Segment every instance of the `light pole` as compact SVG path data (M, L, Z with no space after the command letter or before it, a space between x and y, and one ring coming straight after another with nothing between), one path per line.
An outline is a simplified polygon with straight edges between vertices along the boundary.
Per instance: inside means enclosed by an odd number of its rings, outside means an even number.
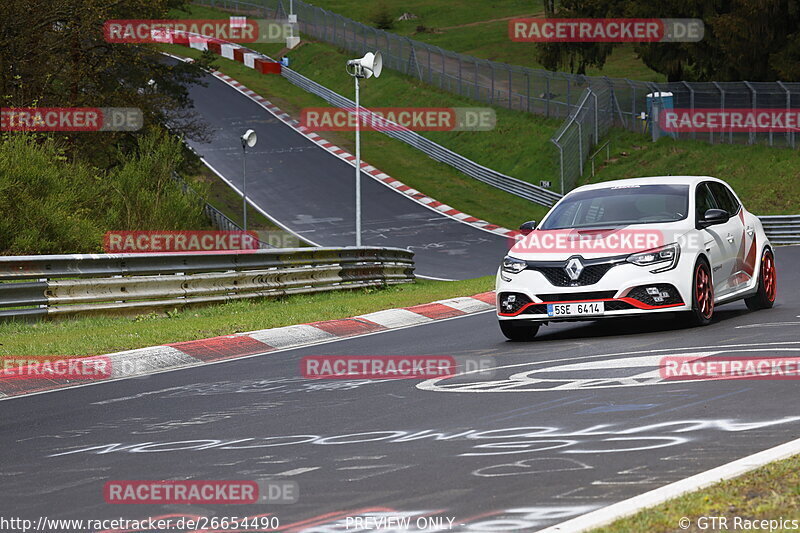
M376 78L380 76L382 69L382 57L380 52L376 51L375 53L369 52L363 57L358 59L349 60L346 65L346 71L355 79L355 101L356 127L355 125L356 153L355 192L356 246L361 246L361 190L360 175L361 171L360 142L360 105L359 82L359 78L368 78L374 75Z
M247 197L246 164L246 147L254 147L257 141L257 136L255 130L249 129L241 136L241 140L243 151L243 228L246 233L247 229Z

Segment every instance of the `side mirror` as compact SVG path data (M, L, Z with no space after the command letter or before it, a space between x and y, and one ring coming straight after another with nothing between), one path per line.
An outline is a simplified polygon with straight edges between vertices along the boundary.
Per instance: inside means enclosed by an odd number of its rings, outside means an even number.
M701 229L716 225L722 224L726 222L731 218L727 211L720 209L708 209L705 213L702 219L698 221L698 225Z
M527 235L529 234L536 229L537 222L535 221L529 221L520 225L519 229L522 235Z

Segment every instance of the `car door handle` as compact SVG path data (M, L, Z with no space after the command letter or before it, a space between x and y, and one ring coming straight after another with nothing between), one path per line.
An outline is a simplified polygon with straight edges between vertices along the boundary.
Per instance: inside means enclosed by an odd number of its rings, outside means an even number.
M735 239L734 238L732 235L732 234L729 233L727 236L727 239L729 243L733 243Z
M754 230L751 226L747 226L746 231L746 232L749 236L753 236L754 232Z

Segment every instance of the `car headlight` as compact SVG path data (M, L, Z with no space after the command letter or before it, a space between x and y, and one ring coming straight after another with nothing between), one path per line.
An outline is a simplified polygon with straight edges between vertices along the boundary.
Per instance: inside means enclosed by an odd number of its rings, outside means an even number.
M651 270L651 273L659 273L673 269L677 266L680 254L680 247L676 242L662 247L639 253L632 254L627 257L627 261L636 265L646 267L655 265L659 265L659 269Z
M515 274L520 272L526 268L528 262L508 256L503 259L502 270L505 272Z

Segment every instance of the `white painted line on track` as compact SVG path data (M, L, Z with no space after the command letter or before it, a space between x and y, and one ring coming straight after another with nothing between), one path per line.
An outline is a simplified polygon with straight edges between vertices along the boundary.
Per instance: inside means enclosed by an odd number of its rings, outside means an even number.
M273 475L275 476L290 477L317 470L322 467L303 467L291 470L290 470Z
M537 533L577 533L607 525L617 520L634 514L644 509L655 506L680 496L709 486L718 482L734 478L774 461L782 460L800 453L800 438L737 460L640 495L541 530Z

